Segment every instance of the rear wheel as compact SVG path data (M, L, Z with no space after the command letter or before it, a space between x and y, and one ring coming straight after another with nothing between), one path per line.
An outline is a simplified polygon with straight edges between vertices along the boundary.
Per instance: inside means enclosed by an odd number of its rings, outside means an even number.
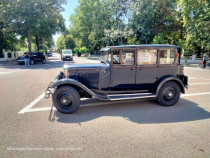
M53 103L57 109L57 110L61 112L61 113L70 114L74 112L79 108L80 104L80 96L78 92L73 87L67 86L61 86L63 87L58 87L52 97L53 97Z
M46 62L46 60L44 59L42 59L42 64L45 64Z
M177 103L180 97L181 90L180 89L179 85L177 83L173 82L166 82L160 89L160 90L157 97L159 104L163 105L164 106L171 106Z

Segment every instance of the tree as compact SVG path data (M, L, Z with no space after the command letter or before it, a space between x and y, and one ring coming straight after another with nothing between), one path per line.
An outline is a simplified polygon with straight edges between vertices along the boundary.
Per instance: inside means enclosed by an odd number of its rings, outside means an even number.
M75 43L73 39L73 36L70 34L68 34L65 39L65 45L67 49L74 49L75 47Z
M188 1L183 0L179 0L179 6L181 9L181 14L182 12L184 26L186 29L186 40L188 48L190 48L193 52L199 56L203 53L206 52L210 52L210 35L209 37L210 29L210 4L208 0L201 0L203 1L197 0L186 0Z
M58 50L59 53L61 53L61 50L65 48L65 40L63 35L61 35L58 39L56 43Z
M31 50L31 45L32 35L35 29L36 31L38 26L45 18L52 20L53 16L51 15L56 15L56 13L59 13L62 9L61 5L66 1L64 0L44 0L46 1L38 0L29 0L31 1L25 0L11 0L13 1L2 0L2 4L0 16L5 23L5 27L4 27L6 32L12 32L20 35L24 37L28 37L28 48L30 52ZM46 26L50 26L48 22ZM52 33L50 29L49 31L51 33Z

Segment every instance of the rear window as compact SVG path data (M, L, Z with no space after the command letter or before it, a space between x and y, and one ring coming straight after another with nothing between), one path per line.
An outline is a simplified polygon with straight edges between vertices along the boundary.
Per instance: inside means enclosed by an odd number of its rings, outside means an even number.
M161 50L159 55L160 57L160 64L173 64L174 63L175 55L175 51L173 50L167 49L165 50Z

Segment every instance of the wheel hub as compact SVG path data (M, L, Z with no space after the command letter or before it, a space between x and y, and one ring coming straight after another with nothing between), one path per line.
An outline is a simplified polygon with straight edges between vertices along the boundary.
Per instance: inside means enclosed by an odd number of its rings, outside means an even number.
M165 98L169 100L173 98L174 98L175 94L175 90L172 88L168 88L170 89L167 89L165 94Z
M62 93L61 93L58 98L59 101L64 108L68 108L68 107L72 106L72 102L71 98L68 93L64 93L66 92Z

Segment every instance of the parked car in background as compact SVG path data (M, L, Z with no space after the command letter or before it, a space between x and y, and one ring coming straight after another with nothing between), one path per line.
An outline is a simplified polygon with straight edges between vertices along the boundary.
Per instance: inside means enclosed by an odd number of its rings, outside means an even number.
M42 62L44 65L46 63L46 59L44 54L41 52L29 52L30 58L30 65L32 65L38 62ZM20 64L24 64L25 62L25 56L23 55L21 56L19 56L17 60L17 62L20 66Z
M52 52L48 51L47 54L48 57L52 57Z
M172 106L178 102L181 93L185 93L185 90L188 86L188 77L184 75L184 68L180 63L181 50L178 46L170 45L133 45L129 46L114 46L102 48L100 59L101 63L97 64L74 64L64 65L64 71L59 74L55 83L51 83L46 90L45 97L48 98L52 94L53 103L57 109L59 111L63 113L74 113L79 107L81 102L80 98L94 98L107 101L133 99L152 98L156 98L159 104L166 106Z
M61 60L64 60L62 61L67 60L73 61L73 53L71 49L63 49L61 53Z

